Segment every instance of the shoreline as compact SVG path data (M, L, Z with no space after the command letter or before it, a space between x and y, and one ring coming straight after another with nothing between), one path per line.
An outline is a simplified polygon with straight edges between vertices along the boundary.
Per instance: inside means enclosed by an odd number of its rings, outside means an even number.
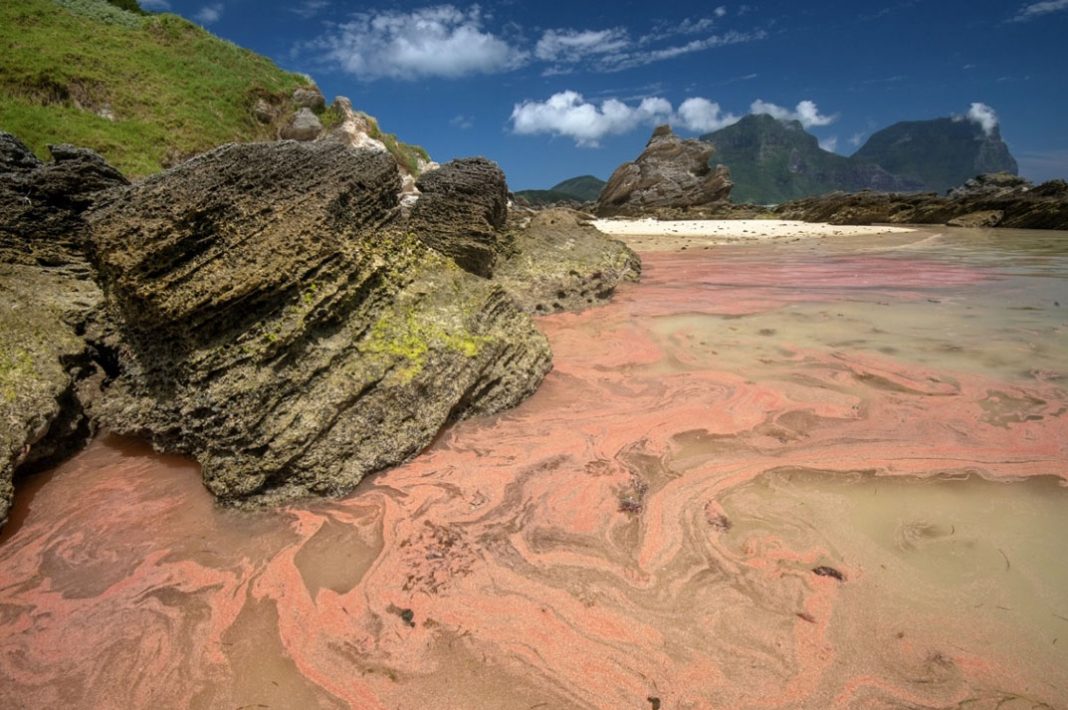
M914 228L885 225L864 226L860 225L836 225L785 220L725 220L721 219L662 221L650 218L636 219L598 219L590 223L599 231L622 241L637 251L670 251L693 247L818 237L847 236L864 236L916 232Z

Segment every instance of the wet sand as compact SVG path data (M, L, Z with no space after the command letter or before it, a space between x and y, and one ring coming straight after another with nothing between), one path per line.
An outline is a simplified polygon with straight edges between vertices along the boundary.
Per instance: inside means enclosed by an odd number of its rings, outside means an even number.
M0 701L5 707L714 708L1068 708L1068 587L1061 542L1068 538L1068 324L1068 234L959 231L781 241L645 254L643 283L628 287L606 308L539 319L554 348L555 368L535 397L505 415L459 423L412 463L372 476L349 498L250 514L216 508L199 482L195 463L153 454L141 443L105 436L55 471L20 482L13 524L0 535Z

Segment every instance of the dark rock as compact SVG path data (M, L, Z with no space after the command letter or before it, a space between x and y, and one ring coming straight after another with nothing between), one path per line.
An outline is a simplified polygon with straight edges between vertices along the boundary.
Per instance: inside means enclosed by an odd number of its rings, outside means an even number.
M978 213L985 213L988 220L997 213L1002 213L997 227L1068 230L1068 191L1057 180L1035 187L1014 176L980 176L943 197L933 193L907 194L864 192L853 194L837 193L794 201L777 207L774 212L781 218L836 224L896 223L901 224L945 224Z
M1014 174L1006 172L999 172L979 175L948 191L947 196L951 199L962 199L978 197L1007 196L1029 191L1033 186L1029 181Z
M424 243L455 260L465 270L484 277L491 276L503 246L500 233L507 221L509 192L504 174L496 164L483 158L469 158L453 161L421 176L415 183L422 195L411 211L409 227Z
M324 129L320 120L309 108L301 108L281 131L279 136L283 139L302 141L314 141Z
M595 211L600 216L648 216L660 209L675 209L706 208L715 204L728 201L732 185L729 172L723 165L714 169L709 165L714 149L710 144L696 140L683 140L674 135L669 126L660 126L655 131L643 152L635 162L622 164L613 174L601 192Z
M11 134L0 132L0 173L19 172L31 170L40 166L41 162L28 147Z
M83 250L84 227L80 215L102 190L127 184L126 179L93 151L63 145L50 146L53 162L41 163L20 143L8 134L0 133L0 142L5 172L0 172L0 260L28 264L61 265L79 257Z
M318 88L313 87L299 87L295 89L292 95L292 100L294 105L299 108L307 108L313 111L322 111L325 107L325 98Z
M502 285L525 310L539 314L565 310L580 311L608 300L622 281L638 281L641 269L640 258L623 243L608 237L590 225L588 216L569 209L558 208L542 210L527 216L526 223L512 231L511 253L498 267L494 280Z
M86 238L82 211L95 200L94 192L125 184L125 179L93 152L68 146L52 146L54 162L43 165L15 137L0 132L0 419L5 425L0 431L0 526L6 521L16 470L57 460L83 443L90 429L83 405L98 387L102 374L93 362L92 349L82 336L97 313L103 295L92 280L82 252Z
M1004 212L1000 210L989 210L970 213L951 219L947 220L947 225L952 226L970 228L984 228L995 227L1000 223L1004 216Z
M422 450L448 421L511 407L534 391L551 365L547 341L499 286L464 272L396 222L399 175L389 155L349 149L336 143L280 143L224 146L113 195L88 213L97 265L111 312L125 341L123 368L92 413L115 432L149 436L159 449L189 453L201 463L206 486L224 502L275 502L309 494L336 495L350 491L367 473L398 463Z

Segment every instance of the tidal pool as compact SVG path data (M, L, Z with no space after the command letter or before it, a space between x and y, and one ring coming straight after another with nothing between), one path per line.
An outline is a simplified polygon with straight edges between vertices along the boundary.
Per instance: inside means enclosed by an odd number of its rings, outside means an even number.
M1068 233L951 230L875 236L787 240L644 254L643 283L627 287L605 308L539 319L554 346L555 368L535 397L504 415L460 423L415 461L369 478L350 497L249 514L215 507L190 460L153 454L143 443L104 435L56 470L19 480L13 521L0 535L0 703L3 707L384 708L1068 708L1068 427Z

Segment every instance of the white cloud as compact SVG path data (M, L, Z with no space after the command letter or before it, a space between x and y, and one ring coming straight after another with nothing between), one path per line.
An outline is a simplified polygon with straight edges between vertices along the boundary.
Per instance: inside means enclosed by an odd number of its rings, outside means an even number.
M529 134L547 133L567 136L573 138L579 146L596 147L603 136L626 133L645 123L663 122L669 118L672 112L671 104L662 98L646 98L635 108L615 99L605 100L598 106L585 100L581 94L573 91L565 91L553 95L546 102L528 101L515 105L511 117L514 131L518 134Z
M798 103L794 110L779 106L772 103L758 99L751 104L751 114L767 114L781 121L790 120L797 120L806 128L814 126L826 126L837 120L837 115L828 116L820 114L817 105L812 100L804 100Z
M340 64L341 68L363 80L371 80L385 77L406 80L427 77L455 78L471 74L503 72L516 68L527 62L528 54L483 28L481 12L477 5L465 11L450 5L440 5L405 13L394 11L356 14L351 21L338 26L335 33L312 43L312 47L325 51L326 58Z
M857 132L852 135L848 140L851 145L855 147L859 147L863 141L865 137L866 133L862 132Z
M630 43L626 30L621 27L597 31L591 30L581 31L570 29L552 29L545 31L537 43L534 52L538 59L551 62L576 62L591 55L616 53L626 48Z
M304 18L309 19L315 16L330 5L330 0L304 0L293 7L289 8L290 11Z
M819 141L819 146L824 150L830 152L836 152L838 141L838 136L830 136Z
M718 47L740 44L764 39L767 34L763 31L748 33L732 31L726 33L688 42L684 44L657 49L633 51L606 56L598 68L603 71L610 72L620 71Z
M987 136L990 136L994 130L998 125L998 119L996 113L992 107L980 102L973 102L966 116L970 120L980 125Z
M472 128L474 124L474 120L472 116L468 116L463 114L459 114L450 119L449 124L454 127L462 130L466 130Z
M1029 3L1023 6L1019 9L1013 21L1020 22L1030 20L1050 13L1064 10L1068 10L1068 0L1043 0L1045 1Z
M693 132L706 133L714 131L737 122L740 118L730 113L722 114L720 104L699 97L685 99L680 105L674 122Z
M144 10L153 11L164 11L169 10L171 6L168 0L141 0L139 4Z
M215 23L221 18L224 8L222 3L215 3L204 6L194 15L194 19L201 23L206 25Z
M716 17L720 17L721 18L727 14L727 10L725 6L719 6L714 9L714 13Z
M723 114L719 104L697 97L687 99L674 111L671 102L661 97L646 97L636 105L629 105L617 99L608 99L598 104L588 101L576 91L565 91L553 95L546 102L526 101L515 105L511 117L514 132L521 135L544 134L561 135L573 138L578 146L597 147L604 136L622 134L643 126L670 123L694 132L706 132L718 129L737 121L738 117L731 114Z

